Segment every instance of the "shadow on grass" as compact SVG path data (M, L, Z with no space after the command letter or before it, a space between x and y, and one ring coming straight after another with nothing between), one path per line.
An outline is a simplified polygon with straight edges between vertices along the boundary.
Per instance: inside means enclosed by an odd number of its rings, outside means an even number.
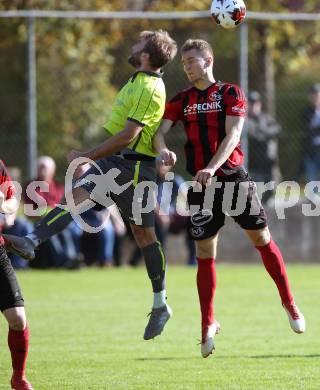
M185 360L193 360L198 359L198 358L194 356L189 356L191 357L162 357L156 358L158 357L154 357L148 358L150 357L140 358L136 358L133 360L140 361L168 361Z
M282 358L286 359L299 358L320 358L320 354L307 354L303 355L293 354L285 354L281 355L279 354L277 355L260 355L244 356L230 355L220 356L216 355L211 358L215 360L217 359L221 360L226 359L239 359L237 358L246 359L275 359ZM187 357L143 357L133 359L136 361L163 361L186 360L199 360L199 356L191 356Z
M264 359L281 358L320 358L320 354L308 354L304 355L290 354L285 354L281 355L259 355L249 356L249 358L258 359Z

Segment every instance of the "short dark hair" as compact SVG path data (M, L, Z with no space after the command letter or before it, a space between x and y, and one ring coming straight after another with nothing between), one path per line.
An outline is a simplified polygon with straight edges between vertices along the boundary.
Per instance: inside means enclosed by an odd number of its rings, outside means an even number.
M173 60L177 52L177 45L175 41L171 38L168 32L160 29L161 30L149 31L144 31L140 33L140 38L147 40L146 44L142 52L148 53L151 66L154 68L159 68L163 66L169 62Z
M188 39L183 45L181 48L181 53L194 49L197 50L203 54L207 54L211 55L214 60L214 55L212 47L207 41L200 39Z

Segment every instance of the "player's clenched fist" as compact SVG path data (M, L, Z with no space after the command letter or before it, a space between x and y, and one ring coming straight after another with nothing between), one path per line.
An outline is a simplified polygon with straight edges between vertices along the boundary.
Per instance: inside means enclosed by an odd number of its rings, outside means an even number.
M199 170L195 176L193 180L199 182L201 185L208 186L210 185L212 180L212 176L214 175L215 171L214 169L206 168L205 169Z
M160 153L160 161L161 161L163 165L170 166L176 165L175 164L177 160L176 154L168 149L162 149Z

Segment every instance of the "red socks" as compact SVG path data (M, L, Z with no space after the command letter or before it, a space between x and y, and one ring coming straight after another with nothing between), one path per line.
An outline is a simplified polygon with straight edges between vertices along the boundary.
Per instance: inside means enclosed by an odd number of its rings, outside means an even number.
M214 321L214 297L216 286L216 278L215 263L213 258L203 259L197 258L198 262L197 279L197 285L200 304L202 317L202 327L211 325ZM260 253L265 267L268 272L276 284L282 301L282 303L293 303L293 297L291 293L288 279L283 259L280 250L274 241L272 239L267 245L255 247Z
M282 303L293 303L293 297L291 293L288 279L285 266L280 249L278 247L275 242L271 239L268 245L260 246L255 247L260 253L265 267L268 272L276 284L282 301Z
M25 375L25 369L28 352L29 340L29 330L27 325L23 331L16 331L9 328L8 337L8 344L11 354L13 371L13 375L17 378L22 379Z
M200 304L202 317L202 327L211 325L214 321L214 297L216 286L216 278L215 263L213 258L203 259L197 258L198 263L197 278L197 285Z

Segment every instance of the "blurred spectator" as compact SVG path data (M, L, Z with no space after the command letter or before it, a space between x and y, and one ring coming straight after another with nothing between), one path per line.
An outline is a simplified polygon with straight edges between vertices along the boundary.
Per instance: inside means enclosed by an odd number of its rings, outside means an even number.
M310 100L309 104L302 113L302 128L304 144L304 150L303 163L307 182L320 180L320 83L316 83L311 89L310 94Z
M58 234L52 237L46 242L40 245L37 251L35 260L30 263L30 266L37 268L61 267L68 268L77 268L79 264L79 253L76 242L79 238L76 230L71 226L69 226ZM56 165L54 160L48 156L41 156L37 162L37 177L30 182L39 181L47 183L49 187L49 191L42 191L38 186L35 190L36 194L41 197L46 201L47 206L44 212L47 213L59 203L64 193L64 186L55 180ZM27 190L24 194L24 203L26 204L33 205L35 209L38 207L32 198L31 200ZM40 218L32 216L32 220L35 222Z
M115 235L114 239L113 258L113 265L117 266L121 266L122 264L123 251L124 247L123 248L124 239L128 231L132 232L130 226L126 225L116 205L110 207L110 217L114 230Z
M274 118L262 110L262 103L260 94L256 91L251 91L248 96L248 116L247 120L248 136L248 169L252 177L255 182L262 182L266 183L277 179L275 174L276 170L279 170L278 159L278 143L277 141L281 128ZM265 202L272 196L272 191L266 191L262 197L262 201Z

